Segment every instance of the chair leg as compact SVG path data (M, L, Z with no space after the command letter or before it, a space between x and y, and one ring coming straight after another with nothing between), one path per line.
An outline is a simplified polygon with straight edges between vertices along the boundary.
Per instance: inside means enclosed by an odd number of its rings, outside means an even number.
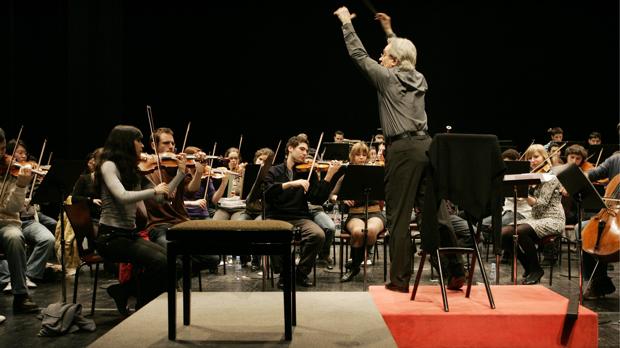
M80 271L83 266L87 264L82 263L81 265L76 268L76 271L74 279L74 283L73 302L74 304L77 303L76 300L77 296L78 284Z
M426 252L422 251L420 257L421 255L421 258L418 270L416 274L416 276L412 293L410 300L414 301L416 296L419 283L424 266L424 263L426 259Z
M202 284L201 272L199 270L198 272L198 277L199 291L201 292L203 291Z
M96 300L96 296L98 279L99 263L96 263L95 267L95 271L93 288L93 292L91 306L91 316L94 316L95 306Z
M387 239L385 238L384 237L383 248L383 277L385 283L387 280L387 246L386 248L387 243Z

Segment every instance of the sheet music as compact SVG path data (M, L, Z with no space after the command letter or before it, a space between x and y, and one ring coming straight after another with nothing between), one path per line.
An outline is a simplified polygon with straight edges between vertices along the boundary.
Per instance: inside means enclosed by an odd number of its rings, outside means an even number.
M504 181L508 181L531 180L541 180L539 181L543 183L546 182L553 180L556 176L554 174L546 173L523 173L521 174L514 174L504 175Z

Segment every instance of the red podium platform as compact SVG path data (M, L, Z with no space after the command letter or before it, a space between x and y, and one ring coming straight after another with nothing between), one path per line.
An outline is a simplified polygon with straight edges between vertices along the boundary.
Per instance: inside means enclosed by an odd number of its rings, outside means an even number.
M476 347L562 347L560 340L568 299L540 285L528 286L505 285L491 287L497 308L491 309L483 286L472 286L471 298L465 298L463 291L447 291L451 312L444 312L439 286L420 286L415 301L410 301L410 293L406 294L389 291L382 286L370 286L369 291L373 299L399 347ZM596 313L580 305L578 318L575 323L569 342L568 347L596 347L598 340L598 322Z

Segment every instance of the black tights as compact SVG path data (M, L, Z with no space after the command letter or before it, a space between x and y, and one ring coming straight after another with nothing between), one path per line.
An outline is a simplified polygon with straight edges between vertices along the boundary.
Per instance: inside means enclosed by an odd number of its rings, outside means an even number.
M527 224L519 224L517 227L518 240L517 257L523 266L526 272L529 273L535 271L541 270L537 255L536 243L539 239L539 238L533 228ZM510 225L502 227L501 236L502 234L502 249L512 256L513 244L514 227Z

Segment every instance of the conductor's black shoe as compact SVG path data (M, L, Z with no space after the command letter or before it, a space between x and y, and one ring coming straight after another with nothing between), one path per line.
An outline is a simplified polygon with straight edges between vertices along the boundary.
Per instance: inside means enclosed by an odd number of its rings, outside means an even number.
M522 282L523 285L531 285L536 284L540 282L540 280L544 274L544 270L540 269L539 270L531 271L527 276Z
M312 281L311 281L307 275L303 274L298 272L296 275L296 284L305 287L312 287L313 285Z
M127 306L128 300L128 296L124 290L122 285L118 284L110 285L106 290L107 292L113 299L119 312L124 316L129 316L129 310Z
M26 313L35 313L40 311L39 306L35 303L32 300L28 294L14 294L13 306L13 310L15 314Z
M391 283L386 283L385 286L385 288L392 291L404 293L408 293L409 291L409 286L402 286Z
M342 277L340 281L343 282L348 282L352 280L360 271L360 269L359 267L355 267L347 270L347 271Z

